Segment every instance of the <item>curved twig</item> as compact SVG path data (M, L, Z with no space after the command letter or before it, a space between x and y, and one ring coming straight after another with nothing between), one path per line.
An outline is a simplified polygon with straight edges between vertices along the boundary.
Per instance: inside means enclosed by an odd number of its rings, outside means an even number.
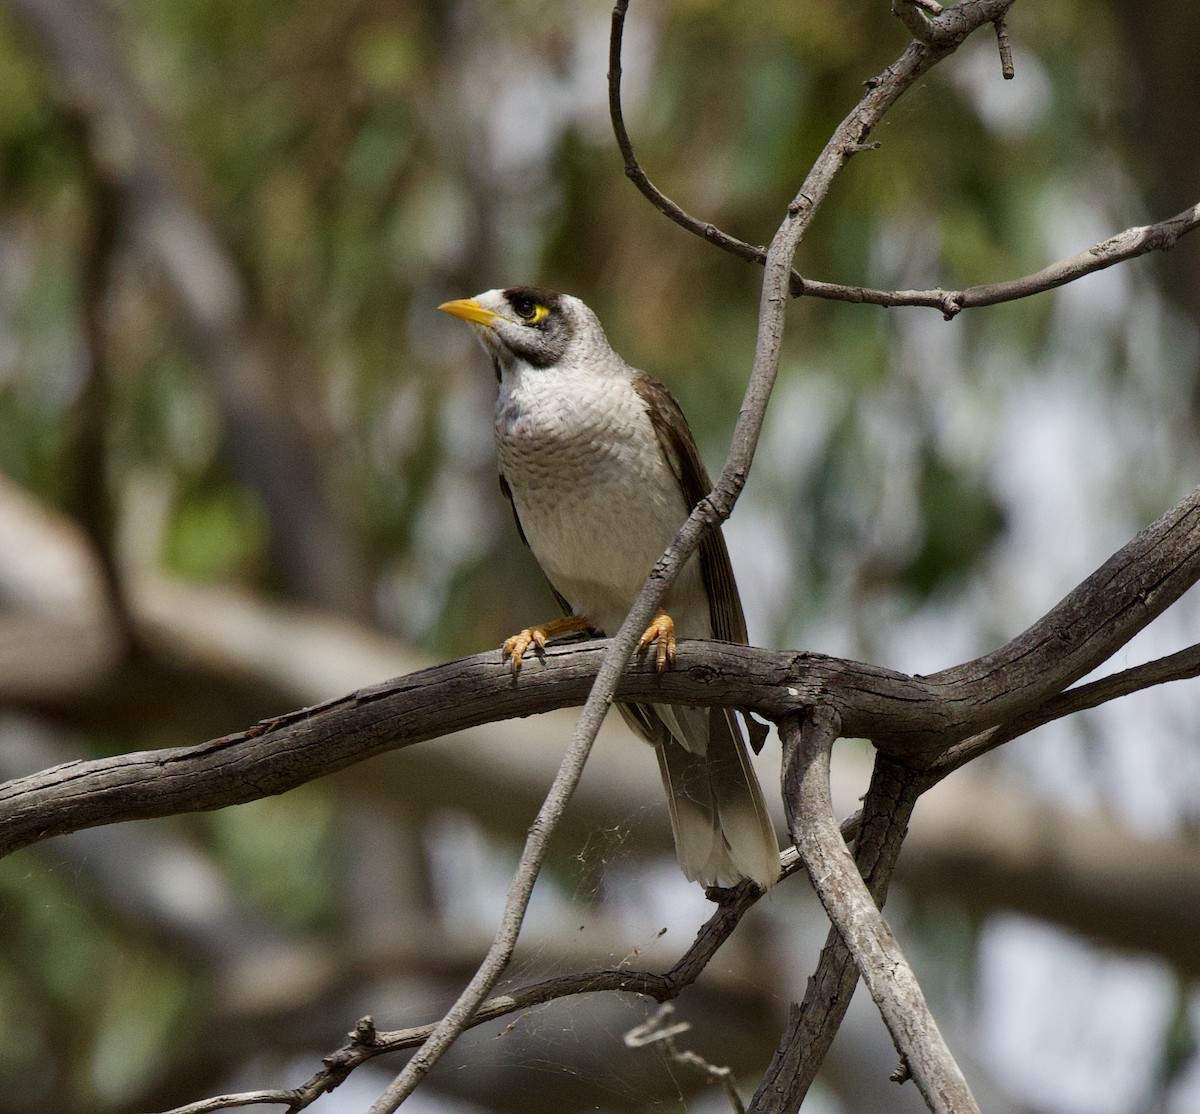
M629 0L617 0L611 19L608 82L608 94L610 117L616 141L624 162L625 174L656 209L688 231L749 262L765 264L767 256L766 249L750 245L724 232L710 222L702 221L688 213L653 184L641 166L634 149L624 121L621 93L622 57L624 26ZM797 272L792 271L792 284L803 284L804 280Z
M883 290L802 279L799 290L793 281L793 296L811 296L831 300L891 307L913 306L938 309L948 321L963 310L1004 303L1043 293L1114 265L1151 252L1171 250L1180 237L1200 228L1200 207L1200 203L1155 224L1128 228L1081 252L1022 277L950 291L939 288L923 290Z
M807 297L892 308L909 306L938 309L948 321L965 309L994 305L1043 293L1087 275L1150 252L1170 250L1181 237L1200 227L1200 202L1174 216L1150 225L1131 227L1079 253L1019 278L950 290L940 288L887 290L809 279L791 269L788 288L791 297ZM612 19L608 81L610 119L627 175L654 207L685 230L748 262L765 265L767 253L763 247L749 244L686 211L654 185L639 162L624 120L621 92L621 53L627 0L618 0ZM908 0L893 7L909 28L920 27L919 42L937 42L936 25L925 13L931 9ZM996 28L1006 78L1011 76L1011 50L1005 53L1007 38L1003 13L990 20ZM846 145L847 156L878 146L860 142ZM937 10L934 20L965 5L957 5L955 9Z
M750 909L762 896L762 891L746 881L734 888L713 892L718 898L718 907L697 933L696 939L671 968L662 973L616 969L594 970L547 979L489 999L483 1003L468 1022L470 1028L561 998L589 993L618 992L637 994L661 1003L669 1002L694 982ZM322 1069L297 1088L255 1091L218 1096L163 1112L167 1114L208 1114L212 1111L259 1104L287 1105L290 1114L304 1109L342 1082L353 1069L377 1056L421 1046L436 1029L436 1023L392 1031L377 1031L370 1017L361 1020L345 1044L322 1060ZM804 870L795 848L782 854L781 879Z

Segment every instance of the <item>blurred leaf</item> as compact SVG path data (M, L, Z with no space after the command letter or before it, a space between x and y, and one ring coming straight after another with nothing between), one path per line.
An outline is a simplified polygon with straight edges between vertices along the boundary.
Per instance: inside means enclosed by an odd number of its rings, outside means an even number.
M963 576L988 549L1004 526L1004 513L984 484L948 467L938 456L929 454L924 461L923 480L924 504L924 534L919 552L903 572L903 581L923 596L935 590L948 588L954 580Z

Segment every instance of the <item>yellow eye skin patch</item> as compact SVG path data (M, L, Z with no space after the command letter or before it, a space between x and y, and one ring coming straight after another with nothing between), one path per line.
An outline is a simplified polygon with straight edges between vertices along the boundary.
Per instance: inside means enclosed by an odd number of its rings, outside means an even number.
M532 325L536 325L546 318L550 312L546 306L537 303L534 309L533 315L528 320L528 324Z

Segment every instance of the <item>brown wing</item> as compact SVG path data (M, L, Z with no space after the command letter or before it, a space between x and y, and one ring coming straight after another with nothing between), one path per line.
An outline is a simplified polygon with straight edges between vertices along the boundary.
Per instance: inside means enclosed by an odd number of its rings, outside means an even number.
M519 517L510 486L502 472L498 477L501 491L508 502L521 540L528 548L529 544ZM547 583L564 615L573 615L573 609L568 601L547 578Z
M665 386L645 373L637 372L634 379L634 387L647 406L650 418L665 456L680 483L688 507L692 508L711 491L712 486L680 406ZM747 640L746 624L726 545L719 528L706 534L699 549L702 578L709 597L710 617L714 638L744 644Z

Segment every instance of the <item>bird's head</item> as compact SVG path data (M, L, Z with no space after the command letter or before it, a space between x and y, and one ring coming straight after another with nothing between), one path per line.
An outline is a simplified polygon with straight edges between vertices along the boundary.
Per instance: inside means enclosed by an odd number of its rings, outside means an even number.
M488 291L475 297L447 302L437 308L469 322L485 348L497 362L498 373L520 360L537 369L553 367L565 358L581 354L598 345L609 348L602 329L593 312L578 298L541 288L521 286Z

